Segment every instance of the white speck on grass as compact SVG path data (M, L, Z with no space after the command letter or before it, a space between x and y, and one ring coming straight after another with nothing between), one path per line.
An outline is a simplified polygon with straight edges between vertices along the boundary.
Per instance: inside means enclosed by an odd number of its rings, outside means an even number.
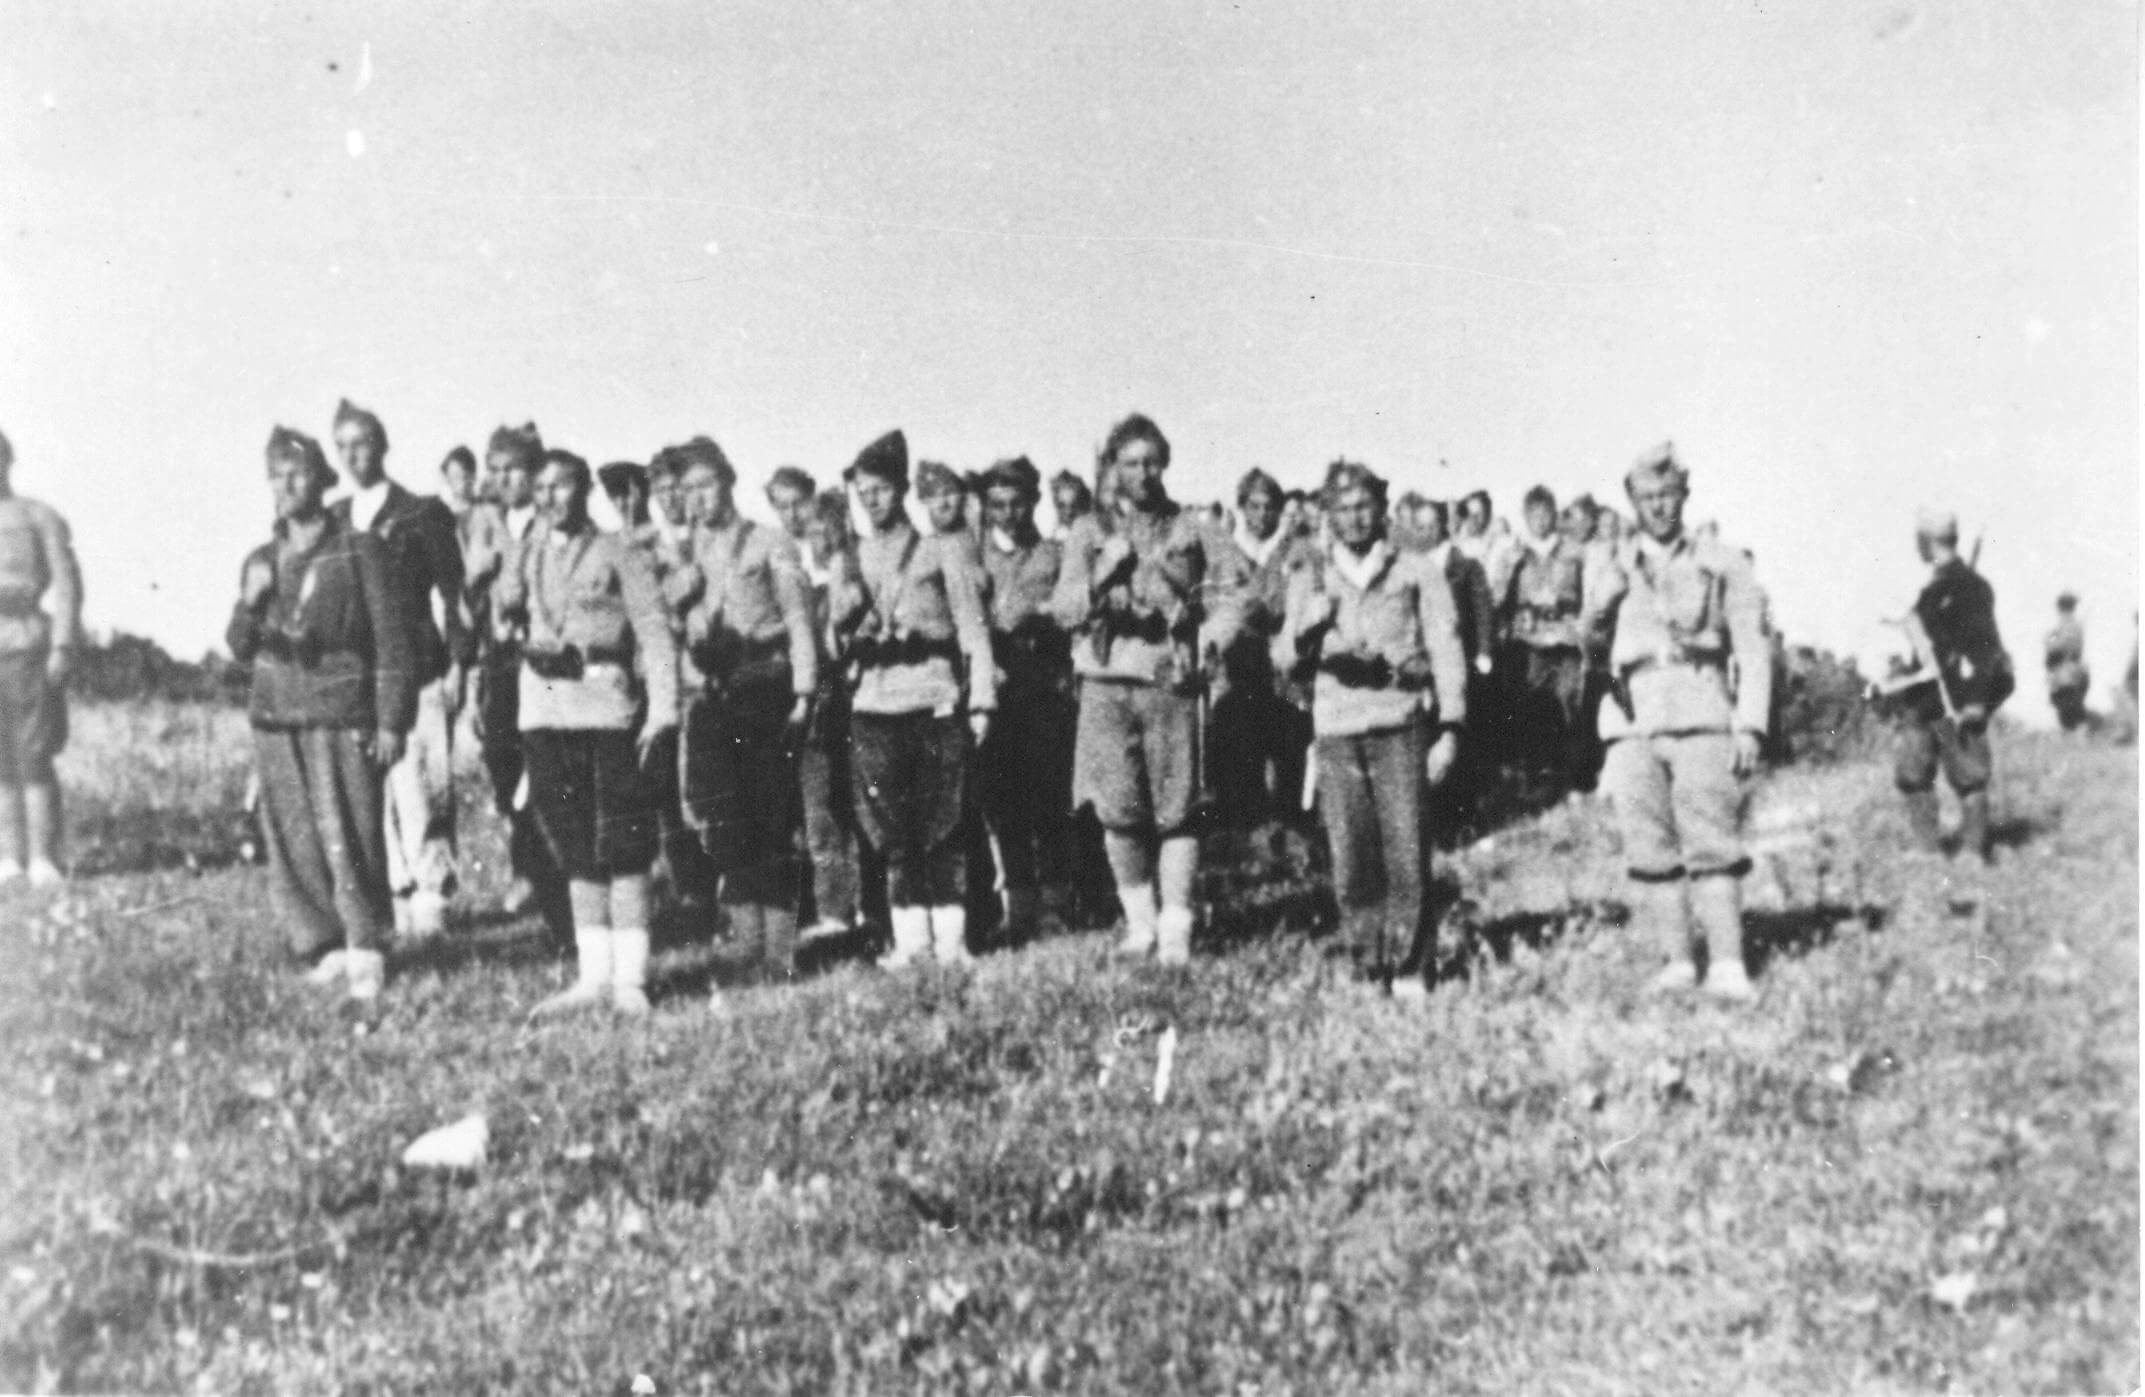
M1156 1105L1165 1105L1171 1088L1174 1059L1177 1046L1177 1032L1172 1026L1163 1031L1159 1041L1153 1089L1153 1098Z

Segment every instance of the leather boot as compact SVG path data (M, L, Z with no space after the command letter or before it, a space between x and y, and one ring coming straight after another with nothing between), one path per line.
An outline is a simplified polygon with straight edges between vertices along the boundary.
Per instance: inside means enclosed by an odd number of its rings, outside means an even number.
M1745 967L1740 882L1735 876L1717 874L1689 879L1688 891L1690 915L1707 947L1708 958L1702 988L1711 997L1733 1002L1747 1002L1756 996Z
M1961 808L1959 854L1985 863L1989 861L1992 850L1990 823L1990 800L1986 789L1963 795L1960 799Z
M1941 831L1938 798L1934 790L1903 792L1910 829L1916 846L1925 852L1936 852L1941 850Z
M531 1019L547 1017L595 1005L601 1002L610 989L612 968L611 932L607 927L576 928L577 979L572 986L539 1002L530 1012Z
M1665 881L1632 881L1633 916L1643 937L1661 949L1668 959L1665 968L1650 982L1652 990L1671 991L1695 987L1699 978L1693 955L1690 915L1685 881L1679 878Z

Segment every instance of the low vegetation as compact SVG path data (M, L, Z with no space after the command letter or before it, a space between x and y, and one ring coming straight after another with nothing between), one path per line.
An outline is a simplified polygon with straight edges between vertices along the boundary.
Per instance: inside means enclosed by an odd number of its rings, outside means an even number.
M1764 963L1761 1004L1738 1014L1638 993L1657 957L1629 932L1602 808L1569 803L1506 829L1444 862L1454 896L1444 986L1410 1010L1345 983L1302 918L1225 879L1224 938L1185 973L1111 965L1101 932L1057 936L963 974L883 975L858 965L707 1007L708 948L667 949L653 1021L525 1025L521 1014L564 973L535 924L472 918L449 950L405 967L379 1009L363 1015L303 987L283 964L264 871L244 863L117 855L55 899L0 893L4 1125L0 1125L0 1387L30 1390L752 1392L2124 1392L2139 1380L2137 771L2132 751L2018 736L2003 747L2004 863L1991 875L1986 922L1947 914L1941 862L1910 854L1881 767L1863 760L1778 774L1758 793L1751 921ZM244 786L238 735L196 710L86 712L70 762L80 853L116 830L173 849L228 817ZM490 1122L487 1166L447 1177L399 1165L411 1138L476 1111ZM478 866L467 901L488 907L496 874ZM497 834L472 797L480 866Z

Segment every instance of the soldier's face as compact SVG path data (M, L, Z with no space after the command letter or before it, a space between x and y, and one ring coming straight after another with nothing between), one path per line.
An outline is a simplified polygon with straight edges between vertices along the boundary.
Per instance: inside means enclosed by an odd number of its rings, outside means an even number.
M924 499L925 511L934 529L942 534L957 531L963 526L964 514L964 495L959 490L942 490Z
M812 499L808 493L786 485L772 487L769 491L770 504L785 532L793 539L803 539L811 517Z
M1355 485L1339 491L1328 508L1327 518L1335 539L1345 547L1355 551L1367 550L1383 531L1385 510L1375 495L1367 486Z
M993 485L988 490L985 499L985 519L989 527L998 532L1017 537L1025 534L1032 520L1035 503L1023 490L1013 485Z
M326 479L315 473L307 462L289 454L268 457L267 472L275 517L279 521L308 518L318 511L326 489Z
M1593 513L1582 506L1572 506L1566 508L1561 517L1560 528L1563 535L1572 542L1582 544L1591 541L1594 531Z
M1673 481L1654 481L1634 486L1629 492L1639 530L1659 542L1671 542L1680 534L1687 490L1681 483Z
M333 439L338 458L355 485L361 488L376 484L383 473L384 453L369 428L360 422L345 421L335 427Z
M716 525L726 520L731 512L731 489L714 469L696 465L684 474L684 486L688 500L688 514L691 521L699 524Z
M1253 490L1240 504L1240 515L1243 525L1251 537L1262 542L1272 536L1280 525L1282 511L1280 502L1269 490Z
M441 471L443 488L450 502L456 505L466 505L473 499L475 476L474 469L456 460L443 465Z
M653 482L651 492L651 503L654 510L668 523L675 526L681 526L688 522L687 506L680 477L673 473L660 476Z
M1115 457L1112 476L1119 498L1139 508L1147 508L1160 503L1163 498L1163 477L1166 467L1160 445L1148 439L1136 438L1122 445Z
M1526 506L1524 514L1526 526L1531 534L1538 538L1546 537L1556 530L1557 522L1557 511L1553 505L1537 502Z
M546 466L537 479L534 494L538 506L555 527L566 529L578 527L586 518L588 483L576 472L566 465Z
M1061 524L1069 524L1085 512L1085 505L1080 491L1069 485L1054 487L1052 495L1053 510Z
M863 507L865 521L882 533L894 527L901 517L901 497L909 492L882 476L859 474L856 479L857 503Z
M1418 514L1418 528L1427 548L1434 548L1445 542L1448 535L1447 521L1444 513L1436 509L1427 509Z
M489 493L494 501L505 508L523 508L535 503L535 470L524 468L521 457L512 452L488 453L486 464Z

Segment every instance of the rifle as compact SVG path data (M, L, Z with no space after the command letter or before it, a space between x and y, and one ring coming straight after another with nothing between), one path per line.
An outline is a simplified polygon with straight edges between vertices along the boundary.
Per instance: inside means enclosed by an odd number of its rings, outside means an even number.
M1910 609L1903 617L1885 619L1886 624L1897 626L1907 637L1917 668L1927 672L1923 677L1909 677L1885 692L1895 695L1907 692L1926 682L1933 682L1937 690L1946 720L1956 728L1959 722L1958 710L1946 682L1931 639L1918 613Z

